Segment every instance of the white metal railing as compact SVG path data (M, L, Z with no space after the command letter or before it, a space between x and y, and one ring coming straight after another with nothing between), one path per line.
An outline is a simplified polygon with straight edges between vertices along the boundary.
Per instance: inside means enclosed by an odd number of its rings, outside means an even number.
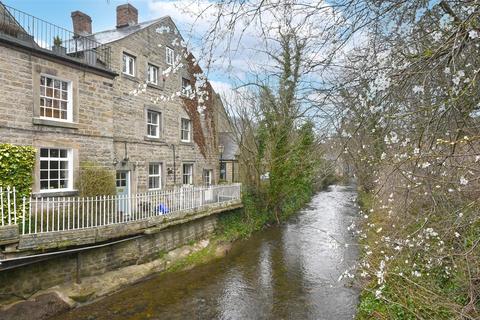
M84 197L18 197L15 188L0 188L1 225L18 225L21 234L30 234L91 228L108 225L143 220L155 216L199 208L206 205L240 199L241 195L241 183L228 185L206 186L198 187L192 186L127 195Z

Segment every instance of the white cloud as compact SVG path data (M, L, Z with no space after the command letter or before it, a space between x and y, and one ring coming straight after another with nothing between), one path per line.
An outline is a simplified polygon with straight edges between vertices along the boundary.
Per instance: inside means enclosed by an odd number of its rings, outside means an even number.
M232 93L232 85L228 83L220 81L213 80L209 80L216 93L220 94L222 96L230 96Z

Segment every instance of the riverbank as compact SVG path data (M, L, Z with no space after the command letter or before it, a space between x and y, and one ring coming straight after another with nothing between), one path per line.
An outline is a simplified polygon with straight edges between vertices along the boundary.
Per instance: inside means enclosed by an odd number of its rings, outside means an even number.
M478 319L480 306L474 283L469 282L469 271L474 275L479 266L474 261L475 255L480 253L477 245L480 233L480 224L467 222L477 214L475 208L465 209L457 219L446 225L444 219L432 216L424 219L416 219L414 212L421 212L419 202L414 202L408 209L412 214L402 225L395 213L384 208L381 199L372 193L359 192L358 201L362 211L363 220L360 224L361 245L359 277L362 289L357 316L359 320L377 318L400 319ZM446 254L445 247L471 253L472 260ZM449 232L450 236L445 235L449 229L461 225L467 241L459 241L460 233Z

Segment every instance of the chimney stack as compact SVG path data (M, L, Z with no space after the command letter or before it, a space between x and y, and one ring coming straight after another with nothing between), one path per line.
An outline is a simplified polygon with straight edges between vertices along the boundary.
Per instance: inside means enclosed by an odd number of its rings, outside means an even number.
M138 11L135 7L130 4L125 4L117 6L117 28L125 27L126 26L130 26L138 24Z
M80 11L75 11L71 13L71 16L73 24L73 29L74 33L84 36L89 35L92 33L92 22L91 17L84 13Z

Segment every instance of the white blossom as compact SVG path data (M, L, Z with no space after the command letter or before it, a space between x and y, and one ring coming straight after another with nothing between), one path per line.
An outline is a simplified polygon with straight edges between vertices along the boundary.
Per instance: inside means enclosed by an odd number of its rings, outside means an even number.
M474 30L470 30L469 33L469 37L472 39L476 39L480 37L478 36L480 36L478 31Z
M461 177L460 178L460 184L463 185L467 185L469 181L463 176Z

